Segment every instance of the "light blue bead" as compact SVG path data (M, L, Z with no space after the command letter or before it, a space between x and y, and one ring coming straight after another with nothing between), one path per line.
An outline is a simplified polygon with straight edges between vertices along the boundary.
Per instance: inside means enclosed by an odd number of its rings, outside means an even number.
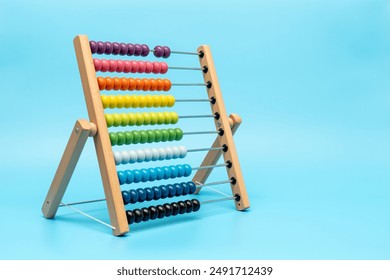
M168 166L164 166L166 167L163 167L164 175L164 177L162 178L167 179L171 178L171 170Z
M183 167L185 168L185 172L184 176L187 177L191 175L192 171L192 169L190 165L186 164L184 164Z
M169 178L177 178L179 173L178 169L177 168L177 167L172 165L171 167L170 165L171 173L171 177Z
M149 173L149 181L155 181L157 177L157 173L154 168L151 168L147 169Z
M164 170L160 167L156 167L155 170L157 174L157 176L156 180L162 180L164 177Z
M134 181L134 175L133 171L129 170L127 170L124 172L126 176L126 183L129 184L133 183Z
M120 185L122 185L126 183L126 175L123 171L119 171L117 172L118 178Z
M134 171L133 169L134 179L134 183L138 183L141 182L142 178L142 172L141 174L140 170L136 169Z
M140 170L140 171L142 175L142 177L141 181L144 182L150 181L149 180L149 173L147 169L144 168Z
M185 170L183 166L181 165L176 165L176 168L178 172L177 177L183 177L185 173Z

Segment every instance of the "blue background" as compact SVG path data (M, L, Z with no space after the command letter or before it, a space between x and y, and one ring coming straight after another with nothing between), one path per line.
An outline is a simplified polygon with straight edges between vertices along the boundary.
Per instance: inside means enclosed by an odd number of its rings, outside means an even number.
M72 1L0 1L0 92L1 96L0 181L0 259L390 259L390 180L389 176L390 150L390 52L390 13L389 0L274 1ZM110 229L66 209L61 208L55 221L42 218L40 208L76 119L87 117L72 41L76 34L88 34L89 39L167 45L176 50L194 51L199 44L209 44L212 48L216 67L228 112L238 112L244 121L235 138L252 206L246 213L235 212L233 203L227 202L203 207L199 213L135 225L127 236L119 238L112 236ZM103 194L93 144L89 139L63 201L101 198ZM167 76L175 82L201 82L199 73L172 72ZM108 217L104 203L79 207L84 211L106 221ZM205 96L202 89L175 89L171 92L178 98ZM198 66L197 58L173 56L168 64L179 66ZM212 144L212 137L186 137L188 147L204 147ZM209 113L208 105L194 107L189 104L177 104L177 111ZM183 120L181 124L186 131L213 127L195 121ZM202 153L187 159L194 166L200 163ZM209 180L225 180L222 169ZM210 191L205 191L200 200L214 197Z

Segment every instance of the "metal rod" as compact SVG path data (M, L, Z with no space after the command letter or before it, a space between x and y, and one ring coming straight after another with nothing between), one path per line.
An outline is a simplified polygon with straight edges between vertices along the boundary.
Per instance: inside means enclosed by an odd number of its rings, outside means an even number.
M172 69L183 70L199 70L203 71L203 69L202 68L190 67L183 67L173 66L169 66L168 69Z
M174 83L176 84L172 84L172 86L208 86L208 84L204 83Z
M219 167L227 166L229 164L224 163L223 164L219 164L206 166L193 167L192 170L199 170L208 169L212 168Z
M231 180L226 180L222 181L219 181L207 183L203 184L197 181L194 183L198 184L199 189L200 188L216 185L226 184L230 184L231 182Z
M200 131L196 132L183 132L183 135L189 135L204 134L217 134L220 132L216 131Z
M230 197L223 198L210 200L199 202L202 204L209 204L218 202L230 200L234 200L236 198L232 196Z
M211 100L209 99L176 99L175 102L211 102Z
M215 115L184 115L186 116L179 115L179 117L178 115L179 119L190 118L207 118L212 117L210 118L215 118Z
M218 148L204 148L192 149L188 149L187 152L194 152L205 151L218 150L222 150L225 148L221 147L216 147Z
M196 55L199 56L199 53L194 52L190 52L178 51L171 51L171 53L180 54L192 55Z
M60 205L60 207L65 206L77 205L82 204L92 203L105 201L107 199L94 199L96 200L91 200L78 202L68 203L66 205L64 204L65 205Z

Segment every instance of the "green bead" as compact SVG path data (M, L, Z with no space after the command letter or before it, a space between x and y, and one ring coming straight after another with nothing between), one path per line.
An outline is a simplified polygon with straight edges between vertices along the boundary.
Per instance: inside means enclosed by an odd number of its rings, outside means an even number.
M125 140L126 138L125 143L127 145L132 144L133 140L133 133L129 131L125 132L124 131L125 136Z
M132 131L133 139L132 144L137 144L139 143L141 139L141 135L139 131Z
M144 121L144 117L142 113L136 113L136 118L137 120L136 125L139 126L143 125Z
M176 133L174 129L168 129L169 135L169 141L173 141L176 140Z
M121 115L117 114L113 114L114 122L113 126L116 127L120 126L122 121Z
M121 132L117 132L118 140L117 145L119 145L119 146L124 144L126 141L125 134Z
M165 120L165 116L164 113L160 112L158 114L157 112L158 119L157 123L158 125L162 125L163 124Z
M179 128L175 128L174 131L175 129L176 137L176 141L178 141L182 139L183 137L183 131Z
M164 124L171 124L172 118L171 112L166 112L164 113L165 117Z
M111 143L112 146L117 145L118 141L118 137L116 133L111 132L110 134L109 132L109 135Z
M155 138L155 142L161 142L162 138L162 134L161 130L157 129L155 131L154 129Z
M124 113L123 113L120 115L122 120L121 125L122 126L127 126L129 122L129 118L128 114Z
M151 122L150 120L150 125L154 125L157 124L158 120L158 115L156 113L152 112L151 114L150 112Z
M152 143L155 142L155 132L153 130L149 130L147 131L148 137L147 143L148 141L148 143Z
M140 130L141 140L140 138L140 143L143 144L147 142L148 140L148 135L147 131L143 130L141 132Z
M165 142L169 140L169 131L167 129L163 129L161 130L162 136L162 140L160 141Z
M171 124L176 124L178 122L179 118L177 113L175 112L171 112L172 120L171 119Z
M134 113L130 113L128 114L129 118L129 122L128 125L130 126L134 126L136 124L137 120L137 119Z
M106 124L107 122L107 127L109 127L113 126L114 122L114 119L112 115L110 114L105 114Z
M144 120L143 124L145 125L149 125L151 122L151 117L149 113L143 113Z

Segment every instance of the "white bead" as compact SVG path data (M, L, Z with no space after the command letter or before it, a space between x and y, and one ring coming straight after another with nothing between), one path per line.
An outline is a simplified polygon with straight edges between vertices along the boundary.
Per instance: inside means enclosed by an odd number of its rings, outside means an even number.
M173 159L175 159L179 158L181 153L180 154L180 150L179 147L175 146L171 147L171 148L173 152Z
M156 148L152 148L151 150L152 152L152 156L153 154L152 160L155 161L159 160L160 154L158 149Z
M166 154L166 158L167 160L172 159L173 155L173 151L171 147L167 147L165 148Z
M122 164L126 164L129 163L130 159L130 153L127 151L122 151Z
M159 148L158 150L160 155L159 158L159 160L163 160L166 159L166 150L163 148Z
M180 150L180 158L184 158L186 156L187 152L187 148L184 146L180 146L178 147Z
M129 153L130 154L130 158L129 163L133 163L137 162L138 156L136 151L134 150L130 150Z
M153 153L152 153L151 149L145 149L143 150L145 154L145 162L147 162L151 161L153 157Z
M115 164L117 165L121 164L122 160L122 156L120 152L116 151L113 153L114 155Z
M137 155L138 157L137 162L143 162L145 159L145 154L143 150L137 150Z

